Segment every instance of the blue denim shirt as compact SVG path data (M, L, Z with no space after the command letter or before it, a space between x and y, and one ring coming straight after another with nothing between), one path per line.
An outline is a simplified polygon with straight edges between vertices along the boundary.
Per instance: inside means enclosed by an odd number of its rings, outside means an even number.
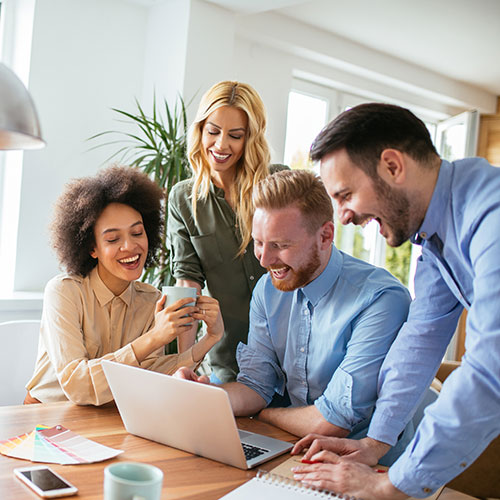
M380 395L368 435L392 444L418 404L419 399L436 372L464 307L469 310L466 326L466 352L461 365L446 379L438 400L428 408L412 442L390 471L389 476L395 486L410 496L422 497L446 483L474 461L500 431L500 170L483 159L471 158L451 163L443 160L431 201L420 229L413 242L422 245L422 254L417 265L415 281L415 297L406 323L392 346L380 372Z
M398 331L407 316L410 298L406 289L388 272L347 255L332 246L331 258L321 275L304 287L291 292L281 292L274 287L268 274L261 277L254 290L251 303L248 345L239 343L237 357L240 371L237 380L255 390L269 404L275 393L282 395L286 386L292 406L315 405L328 422L355 432L368 425L377 397L377 378L381 364Z

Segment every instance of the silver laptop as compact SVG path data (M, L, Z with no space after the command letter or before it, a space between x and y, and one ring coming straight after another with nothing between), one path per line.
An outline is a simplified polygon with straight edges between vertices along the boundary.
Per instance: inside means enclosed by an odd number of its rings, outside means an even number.
M126 430L135 435L201 456L243 469L249 469L288 451L294 446L287 442L250 432L238 430L226 391L219 387L180 379L159 373L106 360L102 360L102 366Z

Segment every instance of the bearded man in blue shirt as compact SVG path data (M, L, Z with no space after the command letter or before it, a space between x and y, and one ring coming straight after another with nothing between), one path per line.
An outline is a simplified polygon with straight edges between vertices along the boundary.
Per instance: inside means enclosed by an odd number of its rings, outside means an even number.
M298 436L304 436L309 432L317 432L325 435L357 438L365 436L377 396L377 379L380 367L396 335L407 316L410 296L401 283L386 271L343 253L333 246L334 231L332 202L321 180L309 171L280 171L261 181L254 190L253 201L255 209L252 230L255 256L268 271L259 281L254 290L250 307L250 325L247 345L240 343L236 352L240 371L236 382L225 384L235 416L256 415L258 419L280 427ZM391 463L411 439L414 430L411 423L400 433L399 446L384 457L385 463ZM201 380L188 369L181 369L176 375L189 379ZM289 398L288 404L274 404L282 395Z
M391 246L398 246L408 239L422 247L415 277L415 295L407 321L401 329L382 366L379 377L379 395L367 437L359 441L306 437L295 446L294 453L310 446L306 456L324 463L296 469L296 479L365 499L402 499L408 496L425 497L456 476L472 463L500 432L500 236L500 170L481 158L471 158L453 162L442 160L436 152L425 124L408 110L392 105L373 103L355 107L341 114L318 135L311 148L311 159L321 162L321 176L331 197L336 201L341 222L359 224L374 219L379 222L381 233ZM387 474L378 474L362 463L372 465L395 443L398 435L411 417L438 368L464 308L468 310L466 329L466 352L459 367L447 379L436 402L428 407L411 443Z

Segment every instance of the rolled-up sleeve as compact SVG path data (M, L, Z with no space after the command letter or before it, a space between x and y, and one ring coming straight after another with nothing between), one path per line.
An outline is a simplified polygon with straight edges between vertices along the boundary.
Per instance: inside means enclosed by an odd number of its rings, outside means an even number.
M336 371L327 388L323 394L316 400L314 404L327 421L344 429L351 430L357 421L352 403L352 399L353 379L351 375L343 370L339 367Z
M163 355L163 348L162 348L151 355L141 362L140 367L146 369L167 374L171 374L181 367L188 367L194 370L198 367L201 362L195 362L192 353L193 346L187 350L179 354Z
M345 356L323 393L314 403L326 420L333 424L351 431L356 425L370 417L373 411L377 397L377 380L380 368L388 351L399 330L406 319L410 302L409 294L401 287L393 287L381 292L352 322L352 334L347 345Z

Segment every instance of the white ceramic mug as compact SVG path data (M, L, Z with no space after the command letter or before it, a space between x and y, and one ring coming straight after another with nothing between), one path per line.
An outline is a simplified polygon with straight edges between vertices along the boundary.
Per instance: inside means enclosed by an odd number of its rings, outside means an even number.
M162 286L162 293L166 296L165 307L169 306L178 300L182 298L186 298L191 297L194 299L192 303L188 303L187 305L196 305L197 289L193 287L171 286Z
M104 500L160 500L163 480L163 472L158 468L148 464L133 462L119 462L107 466L104 470Z

